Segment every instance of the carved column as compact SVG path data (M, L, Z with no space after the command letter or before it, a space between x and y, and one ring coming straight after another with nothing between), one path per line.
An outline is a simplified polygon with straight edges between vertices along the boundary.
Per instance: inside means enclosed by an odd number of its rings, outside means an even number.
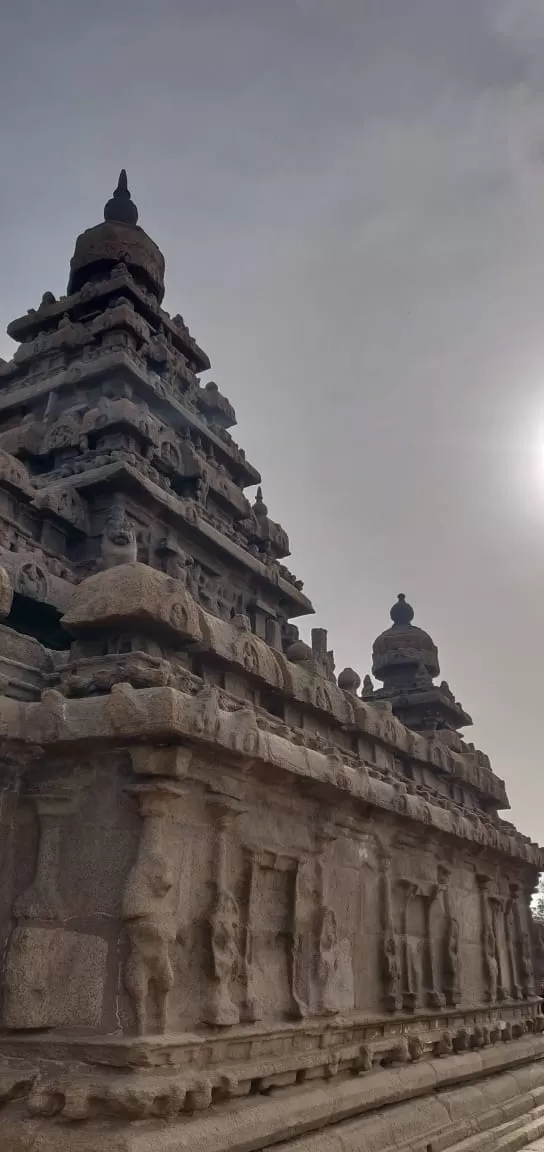
M516 928L515 905L517 893L517 886L513 885L510 889L510 897L504 901L504 921L509 973L509 985L512 996L516 999L522 999L523 994L518 972L518 964L516 952Z
M318 924L318 951L316 969L320 1011L325 1014L334 1014L338 1009L335 997L335 985L338 966L338 933L335 913L329 902L329 866L327 857L330 844L334 841L335 835L329 827L324 826L319 831L318 876L318 895L319 901Z
M497 978L498 982L497 991L497 999L502 1002L510 999L510 994L507 964L503 945L506 941L506 933L504 919L504 903L500 896L494 896L489 898L493 929L496 944Z
M175 979L169 951L177 936L176 897L177 860L173 858L172 842L168 843L166 835L169 823L178 819L179 801L186 792L176 781L157 777L141 783L130 790L137 799L143 823L136 860L129 874L123 898L122 914L130 946L124 972L125 987L134 1006L138 1035L147 1034L151 1022L153 1030L163 1033L167 1031L167 1015L168 997Z
M515 928L518 946L517 950L519 961L519 970L521 977L521 985L523 998L532 998L536 993L530 933L528 929L527 912L522 899L522 893L518 885L513 885L511 889L512 893Z
M231 983L240 962L240 913L235 897L229 888L228 865L228 850L229 830L233 822L244 810L239 801L233 797L220 794L209 794L207 798L210 805L216 832L215 865L215 895L209 918L211 948L213 971L213 986L203 1014L203 1022L223 1027L238 1023L240 1019L240 1009L231 996Z
M245 990L245 1016L246 1020L253 1022L261 1018L261 1008L254 984L254 962L255 926L258 866L256 853L249 851L249 870L245 942L243 963Z
M78 801L78 795L75 791L66 792L60 791L54 792L35 794L30 797L36 811L39 827L37 861L34 879L31 885L15 903L14 914L17 919L33 919L59 921L63 920L63 910L58 888L60 847L63 820L75 811Z
M461 1000L460 978L460 933L458 920L452 913L450 888L451 876L449 869L441 867L439 871L439 881L443 890L443 902L446 921L443 943L443 988L447 1005L455 1007Z
M404 980L403 995L403 1005L406 1011L415 1011L420 1007L422 974L421 969L421 957L410 937L409 930L409 912L411 903L420 893L418 885L409 880L402 880L401 884L404 890L403 925Z
M482 957L486 998L492 1003L497 1002L498 990L498 974L497 943L494 929L492 911L490 905L489 888L490 878L482 873L477 876L477 881L480 892Z
M38 823L38 843L34 878L30 886L14 904L13 914L17 922L10 935L4 970L3 1025L13 1029L35 1029L74 1025L98 1027L102 1020L107 944L100 936L70 930L71 908L65 905L60 890L60 853L66 821L75 811L81 799L82 777L67 785L51 783L46 791L29 796L36 811Z
M401 970L398 943L394 927L391 879L391 860L386 857L382 859L381 875L382 887L382 954L385 1000L388 1010L393 1012L402 1009L401 976Z
M434 933L433 914L438 909L443 908L444 892L444 883L442 879L438 884L432 886L431 891L425 899L426 935L426 944L430 979L429 1002L433 1008L439 1009L445 1006L446 998L441 988L442 980L442 958L440 946L440 934Z

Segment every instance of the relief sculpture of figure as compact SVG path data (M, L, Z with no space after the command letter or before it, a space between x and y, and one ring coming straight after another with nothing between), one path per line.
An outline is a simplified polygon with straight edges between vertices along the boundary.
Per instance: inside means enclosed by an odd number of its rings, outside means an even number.
M170 956L170 945L177 939L173 913L165 902L173 886L173 877L168 861L162 853L151 851L140 855L128 878L123 900L123 917L130 947L124 973L125 987L134 1004L138 1035L144 1035L148 1030L148 997L152 995L158 1032L165 1033L167 1025L167 999L174 982L174 974Z
M518 967L515 944L515 920L512 899L507 903L505 918L505 926L511 993L515 999L522 999L523 994L521 985L518 974Z
M522 989L524 997L530 997L535 995L535 985L531 943L529 933L523 931L520 935L520 945L519 949L520 955L520 965L522 980Z
M415 1010L420 1006L421 996L422 970L422 959L420 945L421 944L407 938L405 947L406 963L406 986L404 994L404 1005L407 1010Z
M219 891L210 920L211 941L214 975L214 984L205 1018L205 1022L219 1026L229 1026L239 1022L240 1012L232 997L230 987L239 959L239 940L240 920L238 906L233 896L227 891Z
M454 1006L460 1002L460 959L459 954L460 936L459 923L454 917L450 917L446 930L444 964L445 988L446 999L448 1004Z
M492 1003L496 1002L498 990L498 964L496 952L496 942L494 933L491 927L487 927L484 936L484 969L486 977L487 987L487 998Z
M323 908L319 941L319 952L317 972L321 998L321 1005L323 1012L334 1014L337 1010L335 995L335 986L338 967L338 935L336 919L334 912L331 908Z
M383 949L383 960L385 991L387 1006L392 1011L399 1010L402 1006L401 983L401 973L396 938L393 931L387 931L384 936Z

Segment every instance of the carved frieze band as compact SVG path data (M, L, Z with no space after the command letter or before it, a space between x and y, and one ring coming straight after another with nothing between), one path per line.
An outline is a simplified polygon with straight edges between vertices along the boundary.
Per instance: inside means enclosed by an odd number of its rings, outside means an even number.
M11 701L0 698L0 719L7 739L24 740L31 732L36 742L45 743L83 742L89 739L142 739L190 739L221 748L230 756L275 766L280 770L328 785L356 800L395 812L399 810L397 790L392 782L350 763L335 767L328 755L294 742L277 732L260 726L254 709L249 707L228 711L220 706L220 694L216 688L206 688L194 697L166 687L135 690L124 684L114 686L109 696L70 701L50 690L38 704L30 704L14 709ZM440 832L482 845L511 857L518 857L534 867L541 867L540 849L476 818L470 821L455 806L443 807L416 794L407 793L403 798L403 815L412 820L429 824Z

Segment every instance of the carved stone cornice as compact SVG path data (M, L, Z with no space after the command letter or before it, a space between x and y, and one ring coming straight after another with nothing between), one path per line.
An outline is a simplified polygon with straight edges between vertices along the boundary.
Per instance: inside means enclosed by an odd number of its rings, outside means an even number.
M201 753L222 751L227 761L249 767L253 764L265 764L310 783L320 782L339 798L342 794L353 803L359 802L393 812L398 817L395 786L385 780L362 776L356 764L345 763L341 772L331 773L330 758L259 727L256 711L249 706L228 712L221 707L218 689L206 688L193 697L168 687L134 690L128 685L115 685L109 696L68 700L55 691L45 692L40 703L24 704L0 697L0 726L8 739L23 741L32 733L32 739L46 747L84 747L91 740L97 745L161 741L190 743L199 746ZM477 828L470 822L461 820L457 813L411 795L403 817L429 826L430 830L483 846L487 833L482 821ZM522 838L498 832L485 846L495 852L518 860L533 869L544 867L540 849Z

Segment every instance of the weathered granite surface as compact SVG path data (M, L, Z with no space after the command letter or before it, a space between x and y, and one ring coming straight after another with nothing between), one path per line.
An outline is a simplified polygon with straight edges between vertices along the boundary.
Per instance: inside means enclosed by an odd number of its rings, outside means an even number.
M442 681L434 641L413 623L404 597L393 607L393 627L375 641L373 667L384 688L346 668L336 677L325 630L313 629L311 647L301 640L292 619L313 611L300 583L283 564L290 547L285 530L270 518L260 490L251 504L243 491L260 479L230 435L235 411L214 383L198 383L209 362L181 319L163 310L164 259L141 227L123 174L101 224L78 237L66 297L45 293L40 306L9 325L18 346L12 361L0 364L0 853L1 1004L0 1009L0 1150L245 1152L262 1148L408 1150L494 1148L516 1128L536 1138L544 1104L544 1031L529 903L543 861L541 850L498 814L509 805L504 785L483 755L458 734L471 720Z

